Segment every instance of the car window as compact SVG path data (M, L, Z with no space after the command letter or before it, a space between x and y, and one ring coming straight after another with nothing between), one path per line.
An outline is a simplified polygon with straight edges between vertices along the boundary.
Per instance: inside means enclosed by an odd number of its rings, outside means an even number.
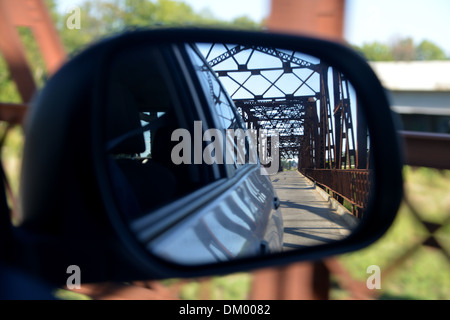
M192 62L205 96L212 112L215 117L217 129L220 129L224 134L229 142L226 146L225 153L225 164L233 171L248 162L248 144L247 139L243 133L245 130L244 122L238 112L234 104L218 79L194 44L186 45L187 51ZM240 149L243 152L239 153Z
M140 112L139 115L141 125L144 137L145 149L144 151L138 154L138 157L143 158L152 158L152 140L152 132L151 127L157 127L157 125L153 125L162 119L167 112L162 111L158 112ZM154 137L154 132L153 135Z
M146 47L139 51L128 52L117 54L108 77L108 96L105 103L106 121L106 149L109 161L109 173L119 205L126 216L132 219L162 207L201 188L215 180L205 164L197 165L192 162L193 146L190 142L192 133L189 126L182 126L188 114L192 114L189 99L184 97L182 107L180 103L179 87L175 85L166 64L171 57L159 47ZM174 138L174 132L185 132L184 136Z

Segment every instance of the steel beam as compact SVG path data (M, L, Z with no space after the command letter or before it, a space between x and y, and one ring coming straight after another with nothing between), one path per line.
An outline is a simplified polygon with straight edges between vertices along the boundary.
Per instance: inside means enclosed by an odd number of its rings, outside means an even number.
M450 169L450 134L442 134L407 131L400 131L399 133L404 145L405 165L429 167L440 169Z

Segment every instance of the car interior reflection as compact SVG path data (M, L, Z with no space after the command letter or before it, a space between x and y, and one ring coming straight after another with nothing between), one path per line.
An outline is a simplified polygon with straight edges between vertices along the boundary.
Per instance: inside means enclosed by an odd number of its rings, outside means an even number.
M189 264L207 263L278 252L340 240L348 236L361 218L370 194L370 142L367 129L357 104L356 93L343 74L319 59L303 53L271 47L210 43L180 43L168 46L144 46L139 50L117 54L112 65L107 106L106 147L111 183L118 208L142 243L149 251L176 263ZM241 139L226 134L230 130L268 130L263 146L246 135ZM213 198L211 185L232 180L234 184ZM171 67L184 69L192 84L172 78ZM296 163L296 171L282 175L282 160ZM268 162L249 163L251 148L257 148L256 154ZM222 140L203 133L215 128L226 135ZM209 156L224 158L212 163L198 162L209 152ZM173 133L182 127L194 141ZM179 205L173 214L170 208L182 200L196 206ZM300 183L311 183L313 187L299 187ZM240 143L244 146L242 155L238 152ZM197 131L203 139L195 142ZM212 197L205 201L202 192ZM195 150L201 144L202 155ZM174 161L174 156L180 156L180 160Z

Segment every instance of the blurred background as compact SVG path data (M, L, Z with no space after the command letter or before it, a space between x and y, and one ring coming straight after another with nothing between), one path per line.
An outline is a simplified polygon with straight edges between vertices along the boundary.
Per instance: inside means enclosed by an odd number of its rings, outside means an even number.
M126 29L145 26L203 26L259 30L274 30L323 37L348 44L367 58L387 90L402 130L436 134L446 141L442 153L449 152L450 121L450 21L450 2L446 0L398 0L394 1L382 0L245 0L127 0L45 0L45 4L62 45L59 49L66 60L75 55L92 42ZM443 299L450 299L450 171L446 165L434 165L441 158L439 152L429 155L430 162L404 167L405 186L406 194L395 223L381 240L364 250L316 262L297 264L281 268L192 280L173 279L139 285L157 290L161 298L167 297L185 299ZM20 121L12 122L0 121L0 128L3 138L2 158L7 171L12 205L16 202L24 137ZM51 72L31 29L23 24L15 27L22 42L36 90L43 87ZM2 103L19 107L26 103L23 92L16 85L4 57L0 51L0 99ZM381 273L381 290L367 290L367 268L372 265L380 266ZM62 290L54 293L64 299L84 299L89 297ZM5 0L0 0L0 10L5 10ZM267 284L261 292L261 282ZM287 164L285 170L292 169Z

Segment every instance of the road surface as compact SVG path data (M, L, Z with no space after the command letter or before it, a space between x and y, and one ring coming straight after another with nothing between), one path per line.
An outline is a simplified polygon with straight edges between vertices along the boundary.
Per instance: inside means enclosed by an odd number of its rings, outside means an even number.
M343 217L330 207L329 203L302 174L296 171L284 171L272 176L271 179L274 187L280 200L280 207L284 222L284 250L314 246L335 241L343 238L349 235L352 228Z

